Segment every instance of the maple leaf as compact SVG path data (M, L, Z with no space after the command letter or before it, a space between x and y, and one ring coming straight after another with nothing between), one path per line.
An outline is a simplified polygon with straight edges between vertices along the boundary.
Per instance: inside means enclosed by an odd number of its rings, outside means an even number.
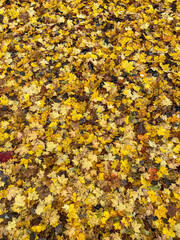
M128 60L123 60L122 62L122 66L125 70L125 71L129 73L134 69L132 60L131 62L126 61Z
M77 240L85 240L86 238L84 233L80 233L79 235L78 233Z
M1 166L0 175L0 200L0 239L34 239L42 236L46 239L53 237L55 231L58 240L64 238L80 240L101 238L105 240L134 239L180 239L180 229L178 209L180 197L179 190L180 179L178 175L180 146L179 141L179 99L180 95L178 79L180 75L179 67L180 49L177 43L179 30L178 17L180 7L175 0L155 1L118 1L86 1L86 7L82 10L83 0L71 1L48 0L39 5L38 0L29 6L20 1L2 0L0 4L0 58L1 64L0 85L0 160ZM6 153L12 146L16 147L11 154ZM10 159L17 155L15 166ZM113 17L109 19L109 12Z
M175 236L175 234L173 230L171 229L163 228L162 232L165 236L166 234L166 236L168 240L170 236L171 237L174 238Z
M162 205L158 207L159 208L155 210L155 216L157 216L160 220L163 216L163 218L166 218L166 213L169 211Z
M174 225L174 229L178 238L180 238L180 223L178 223Z
M39 232L37 233L44 231L46 229L47 225L45 224L41 224L37 226L34 226L30 229L34 232Z
M156 202L157 201L157 197L155 192L152 190L151 190L147 192L152 203Z
M116 230L120 230L122 227L119 222L114 223L113 225L115 229Z
M31 163L32 162L31 159L22 158L21 161L21 165L24 165L27 170L28 167L28 163Z
M5 152L0 152L0 162L5 163L3 162L7 162L9 159L13 159L12 152L13 151L9 151Z
M19 193L15 198L15 205L22 207L25 206L25 198L26 200L25 196L21 196Z
M41 200L40 200L38 205L37 206L36 210L36 214L40 215L43 211L45 207L45 202Z
M29 188L28 191L28 197L26 197L30 200L38 200L39 196L35 190L35 188L31 189L33 188Z
M9 185L9 188L7 192L7 198L10 202L12 199L13 198L17 195L17 194L21 192L21 190L20 189L16 187L11 185L10 187Z
M59 224L58 220L59 222L59 215L57 210L53 210L55 211L51 211L51 213L49 217L50 224L54 227L55 227Z
M66 230L63 232L70 237L68 238L72 238L74 236L76 229L75 227L69 225L67 227L66 225Z
M11 230L16 228L17 221L16 218L13 218L12 221L10 221L8 222L7 231L13 231Z
M138 223L136 220L132 222L132 226L135 232L136 233L140 233L140 229L142 225L140 224L142 223Z
M46 151L51 152L57 147L57 146L58 145L53 142L47 142L47 147Z
M110 213L107 211L106 210L103 214L103 218L102 216L101 221L104 225L110 216Z
M150 172L149 181L151 182L153 182L151 181L155 179L159 177L157 175L156 172L157 174L157 169L153 168L150 168L148 171L149 174Z
M82 168L88 170L92 167L92 163L90 161L89 162L87 158L83 158L82 161Z
M161 166L160 169L157 174L159 177L163 177L163 175L169 175L168 169L164 166Z
M173 148L173 151L178 154L180 151L180 144L177 144L179 145L175 145L177 146Z
M161 103L165 106L169 106L173 104L172 103L171 100L166 97L165 96L165 100L164 98Z
M17 196L16 194L15 201L12 207L11 207L14 212L20 213L22 210L21 209L25 207L26 201L25 203L26 197L24 195L18 194Z

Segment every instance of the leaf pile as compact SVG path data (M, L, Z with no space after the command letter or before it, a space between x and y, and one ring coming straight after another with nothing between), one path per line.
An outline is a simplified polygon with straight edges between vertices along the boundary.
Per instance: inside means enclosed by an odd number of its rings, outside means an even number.
M180 239L180 233L180 154L180 68L180 34L180 5L177 1L169 0L157 1L107 0L103 1L69 0L25 1L1 0L0 6L0 170L0 239L20 239L83 240L100 239L105 240L148 239Z

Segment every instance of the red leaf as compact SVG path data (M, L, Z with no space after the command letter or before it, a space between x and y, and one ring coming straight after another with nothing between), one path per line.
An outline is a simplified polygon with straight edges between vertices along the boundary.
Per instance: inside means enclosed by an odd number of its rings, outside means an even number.
M143 155L146 151L146 147L144 145L140 151Z
M157 169L153 168L149 168L148 173L152 174L150 173L156 173L157 171Z
M150 173L149 180L151 183L153 180L158 178L157 174L153 173L151 175Z
M13 158L12 153L12 151L8 151L6 152L0 152L0 162L3 163L8 161L8 160Z

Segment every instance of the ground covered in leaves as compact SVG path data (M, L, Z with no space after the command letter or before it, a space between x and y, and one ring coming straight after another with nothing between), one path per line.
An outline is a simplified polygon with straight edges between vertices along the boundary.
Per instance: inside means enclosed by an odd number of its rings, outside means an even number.
M78 240L117 240L122 239L153 240L180 239L180 157L180 127L180 71L179 67L180 53L179 37L180 23L180 5L178 1L168 0L121 1L117 0L75 0L21 1L1 0L0 5L0 239L24 239L59 240L63 239Z

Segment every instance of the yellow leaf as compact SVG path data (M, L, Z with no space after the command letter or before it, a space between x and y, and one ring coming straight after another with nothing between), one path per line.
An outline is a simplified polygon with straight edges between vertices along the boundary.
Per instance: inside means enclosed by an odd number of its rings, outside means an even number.
M45 203L44 202L40 200L38 205L36 209L36 214L40 215L43 211L45 207Z
M28 198L27 196L28 200L38 200L39 196L35 190L35 188L29 188L28 191Z
M4 187L5 183L1 181L0 182L0 187Z
M64 23L65 22L65 18L62 16L57 16L58 21L56 22L60 23Z
M145 186L145 188L151 185L149 182L150 181L148 181L141 176L141 182L144 188Z
M38 232L38 233L45 230L47 226L48 225L44 224L42 225L34 226L30 229L34 232Z
M46 151L49 151L50 152L54 150L57 146L58 145L53 142L47 142L47 147Z
M24 97L25 100L28 101L29 101L29 96L30 98L29 94L25 94Z
M168 134L168 130L167 130L160 126L157 132L157 133L159 136L163 136L167 134Z
M8 226L6 227L7 231L11 231L12 229L16 229L17 218L16 220L16 218L12 218L12 219L13 220L8 222Z
M9 102L7 97L6 96L2 96L1 98L0 96L0 103L3 105L7 105L8 103Z
M174 239L175 235L175 234L173 230L171 229L165 228L164 227L162 231L163 235L166 235L168 240L170 238L168 237L173 237Z
M147 192L152 203L155 203L157 200L156 192L155 192L152 190L151 190Z
M126 227L128 227L130 224L127 218L123 217L121 221L125 226Z
M114 223L113 225L115 229L116 230L120 230L122 228L119 222Z
M49 217L50 224L54 227L55 227L59 224L58 220L59 222L59 215L57 210L53 210L55 211L52 211Z
M131 90L129 89L125 89L123 92L124 95L130 98L131 98L132 94L131 95Z
M75 238L78 240L85 240L86 238L85 239L85 234L83 233L79 233L77 237Z
M132 226L134 230L136 233L140 233L140 226L141 228L142 224L138 223L136 220L132 222Z
M168 170L165 166L161 166L159 172L158 170L157 174L159 177L163 177L163 175L169 175Z
M171 100L166 97L165 96L165 100L164 98L161 103L165 106L169 106L173 104L172 103Z
M155 160L155 161L157 164L162 162L162 159L160 157L156 157Z
M98 180L104 180L104 173L99 173L99 175L97 177Z
M174 227L174 229L178 238L180 238L180 223L177 223Z
M110 214L108 211L104 211L104 214L103 214L105 218L109 218Z
M160 219L163 217L164 218L168 217L166 215L166 213L169 211L162 205L157 208L159 209L156 209L154 215L155 213L155 217L156 216Z
M72 218L77 219L78 219L77 211L76 208L74 204L70 204L69 206L68 213L67 215L69 219L74 219Z
M169 64L162 65L164 64L160 63L161 68L162 66L163 71L168 72L169 68Z
M13 197L15 197L20 191L20 189L12 185L10 186L9 187L7 193L7 200L11 201Z
M92 163L90 161L89 162L87 158L83 158L82 161L82 168L88 170L92 167Z
M29 163L33 162L29 159L22 158L21 161L21 163L20 164L25 166L26 170L28 166L28 162Z
M129 122L129 116L127 116L124 120L127 125Z
M179 145L175 145L177 146L173 148L173 151L178 154L180 151L180 144L177 144Z
M53 197L50 193L44 200L46 204L51 204L53 200Z
M21 207L25 206L25 201L26 197L19 194L15 197L15 203L16 205Z
M20 213L21 212L21 208L25 206L26 203L25 202L26 197L22 195L18 194L15 198L15 201L12 207L10 208L15 212Z
M107 91L108 93L111 89L113 84L109 82L105 82L104 86L103 86Z
M133 64L133 62L128 62L127 60L123 60L122 62L122 66L125 70L125 71L129 73L134 69Z
M127 159L123 160L121 160L121 166L122 170L124 170L128 172L129 172L130 166L130 165Z
M175 193L173 193L175 198L180 201L180 195L174 192Z

